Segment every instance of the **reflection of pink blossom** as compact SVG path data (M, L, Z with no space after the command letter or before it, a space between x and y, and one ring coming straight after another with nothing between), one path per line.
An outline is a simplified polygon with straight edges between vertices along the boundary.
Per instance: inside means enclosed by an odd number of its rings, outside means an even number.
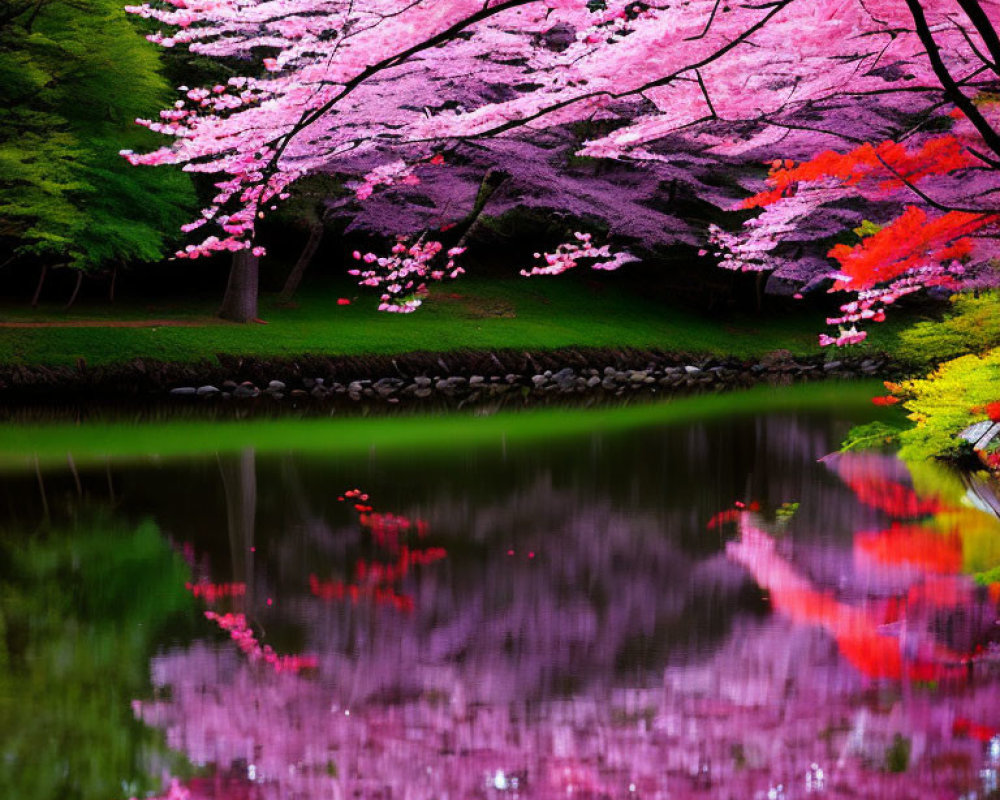
M865 599L859 603L845 602L831 590L818 587L781 552L775 539L761 525L755 514L744 512L737 515L739 536L725 547L730 558L743 565L768 594L772 607L796 622L818 626L830 633L847 661L867 677L935 681L946 679L962 681L976 654L962 654L937 642L927 623L907 608L956 608L973 604L971 582L959 573L962 567L962 543L957 531L943 532L912 522L896 522L880 533L856 532L854 536L854 559L876 569L897 569L897 578L906 581L905 591L886 599ZM923 498L900 481L894 470L886 475L884 458L843 455L831 462L864 504L876 507L902 520L911 520L947 509L937 497Z
M296 673L306 669L315 669L319 663L315 656L304 656L296 655L280 656L268 645L261 645L246 620L245 615L232 613L220 614L206 610L205 617L214 622L223 630L228 632L241 651L249 657L252 662L262 662L273 668L276 672L289 672Z
M688 562L664 516L635 509L611 510L598 501L554 488L549 480L470 510L467 497L442 496L418 506L436 524L493 554L408 572L405 589L416 602L411 614L393 613L376 600L375 590L389 591L418 544L427 559L441 555L415 535L416 511L388 514L360 489L344 493L345 514L390 520L397 530L393 554L362 524L327 530L329 567L345 576L340 581L311 579L277 604L319 655L314 675L260 668L231 647L197 643L158 654L152 662L153 699L135 704L136 714L211 778L186 782L192 800L380 797L550 800L642 797L681 800L762 800L780 783L788 800L799 800L822 774L824 799L943 800L982 789L978 770L994 768L983 748L1000 719L995 682L983 671L981 680L959 681L943 671L901 669L902 678L948 677L932 689L910 684L900 691L891 673L895 663L942 665L947 654L904 605L940 603L948 587L901 576L911 591L888 595L878 586L852 584L853 546L823 526L818 544L803 537L824 556L800 567L797 536L772 537L762 521L766 504L739 504L715 521L743 523L728 560L718 552ZM717 603L721 579L748 596L740 563L748 567L776 613L737 612L732 631L708 649L675 651L651 672L614 668L625 643L637 639L662 647L662 620L686 624L685 591ZM890 498L879 507L921 512L894 461L839 462L845 476L862 477L870 495L883 488ZM913 743L905 773L886 771L886 755L900 732ZM512 558L534 546L526 520L538 516L548 545L540 559ZM957 575L958 608L968 608L970 584ZM554 674L572 678L557 691L537 689ZM847 585L815 576L832 565ZM351 584L359 602L336 602ZM888 686L886 692L866 692L874 678ZM867 525L877 512L856 504ZM588 660L604 657L599 670L587 672ZM295 540L285 543L285 557L302 546ZM318 566L303 558L302 576ZM360 542L364 560L349 555Z
M166 793L155 798L147 798L147 800L192 800L192 795L190 789L183 785L178 779L174 778L170 783ZM131 800L137 800L134 796Z

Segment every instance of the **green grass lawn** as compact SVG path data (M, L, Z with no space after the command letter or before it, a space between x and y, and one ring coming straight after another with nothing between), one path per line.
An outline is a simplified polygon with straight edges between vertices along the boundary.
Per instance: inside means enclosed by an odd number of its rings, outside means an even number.
M205 323L198 327L113 328L105 327L0 328L0 364L74 364L81 358L92 366L124 362L137 357L189 363L222 354L262 357L381 354L421 351L445 352L463 349L550 349L562 347L654 348L668 351L755 357L782 347L798 354L818 353L817 335L825 326L816 312L777 316L740 315L715 320L620 290L569 280L471 279L434 287L430 298L414 315L378 314L374 297L352 288L351 305L337 305L337 290L303 294L297 308L278 308L265 296L259 313L269 324L226 324L212 317L218 300L80 306L68 314L54 309L31 310L25 306L0 306L0 321L145 320L185 320ZM893 351L900 323L873 326L871 343L851 352Z

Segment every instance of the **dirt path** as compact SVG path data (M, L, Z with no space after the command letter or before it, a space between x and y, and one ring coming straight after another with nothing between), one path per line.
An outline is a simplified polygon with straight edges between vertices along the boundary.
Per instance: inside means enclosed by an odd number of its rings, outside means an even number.
M203 327L211 323L200 321L174 320L76 320L72 321L20 322L0 322L0 328L96 328L100 327L113 328L185 327Z

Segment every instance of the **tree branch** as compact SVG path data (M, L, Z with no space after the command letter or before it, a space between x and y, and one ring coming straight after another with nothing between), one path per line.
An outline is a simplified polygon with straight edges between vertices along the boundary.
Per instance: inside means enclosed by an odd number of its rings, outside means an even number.
M987 48L992 58L992 63L983 59L993 71L1000 75L1000 38L995 28L977 0L957 0L958 4L975 27Z
M880 163L909 189L933 208L946 212L953 211L987 216L1000 213L1000 209L973 209L946 205L935 200L918 187L894 167L884 160L876 150L875 155Z
M712 24L720 6L722 0L716 0L705 26L701 33L695 36L689 37L684 41L696 41L706 36Z
M994 130L975 105L961 90L943 62L940 50L933 37L919 0L906 0L907 6L914 21L915 29L925 48L933 70L941 84L947 97L965 114L983 138L988 147L1000 157L1000 134Z

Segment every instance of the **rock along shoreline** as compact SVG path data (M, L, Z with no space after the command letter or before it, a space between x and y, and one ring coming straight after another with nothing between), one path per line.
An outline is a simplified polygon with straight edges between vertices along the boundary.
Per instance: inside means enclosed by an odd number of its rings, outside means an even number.
M756 360L687 355L653 350L564 348L544 351L499 350L438 353L415 352L391 356L306 356L294 358L261 358L218 355L212 362L180 363L141 359L118 365L90 367L81 359L75 367L0 365L0 405L8 407L136 403L219 404L308 408L444 405L458 408L468 405L579 399L589 401L639 395L675 395L746 388L758 384L782 385L826 379L894 378L906 371L885 354L870 354L863 357L795 356L781 349Z

